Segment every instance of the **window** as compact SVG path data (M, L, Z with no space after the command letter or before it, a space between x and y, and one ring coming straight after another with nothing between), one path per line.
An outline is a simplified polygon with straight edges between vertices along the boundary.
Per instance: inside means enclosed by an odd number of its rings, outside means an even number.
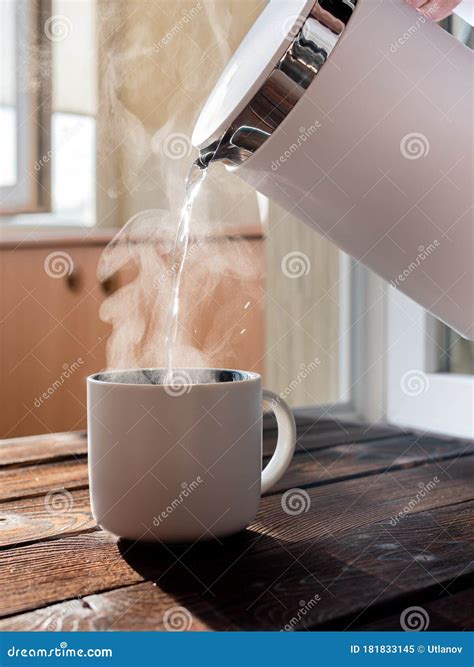
M0 159L0 214L10 221L92 225L95 221L95 173L96 151L95 127L97 66L95 36L95 0L43 0L33 3L22 0L2 0L0 7L0 24L2 51L0 86L0 141L2 148Z
M0 30L2 49L2 59L0 83L0 140L2 147L0 162L0 211L4 214L49 210L49 168L44 169L42 173L35 173L34 165L41 155L49 151L49 111L47 107L50 96L48 90L49 80L41 75L41 59L34 54L38 52L38 24L41 20L42 10L23 0L3 0L0 6ZM42 49L43 58L49 58L49 48L47 44Z

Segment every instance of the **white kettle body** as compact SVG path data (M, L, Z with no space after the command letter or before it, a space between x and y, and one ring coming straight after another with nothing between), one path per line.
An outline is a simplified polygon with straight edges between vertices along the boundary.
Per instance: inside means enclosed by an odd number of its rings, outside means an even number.
M232 58L203 109L193 135L193 142L201 151L202 161L222 158L237 175L300 218L463 335L474 339L473 248L472 51L401 0L309 0L271 0Z

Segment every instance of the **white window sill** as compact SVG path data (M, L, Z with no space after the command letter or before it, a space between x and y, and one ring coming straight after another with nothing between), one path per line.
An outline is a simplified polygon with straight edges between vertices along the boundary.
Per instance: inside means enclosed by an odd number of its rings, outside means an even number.
M90 229L95 227L96 222L91 220L83 220L79 219L75 216L70 218L65 214L45 213L32 214L23 214L11 216L0 217L0 228L20 228L23 230L39 231L41 229L49 229L57 231L62 229L69 230L72 228L81 229Z

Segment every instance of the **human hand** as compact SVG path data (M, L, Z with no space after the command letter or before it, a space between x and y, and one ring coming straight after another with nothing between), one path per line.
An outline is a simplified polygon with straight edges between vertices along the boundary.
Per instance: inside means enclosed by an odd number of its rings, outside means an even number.
M415 8L426 17L438 21L444 19L452 13L456 6L460 4L461 0L406 0L408 4Z

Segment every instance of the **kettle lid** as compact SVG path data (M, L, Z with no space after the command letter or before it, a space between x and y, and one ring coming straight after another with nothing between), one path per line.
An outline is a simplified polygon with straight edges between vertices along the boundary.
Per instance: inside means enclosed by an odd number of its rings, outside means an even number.
M283 56L309 14L314 4L314 0L271 0L257 19L226 66L204 106L199 116L192 135L192 144L198 148L204 148L221 137L240 113L247 105Z

